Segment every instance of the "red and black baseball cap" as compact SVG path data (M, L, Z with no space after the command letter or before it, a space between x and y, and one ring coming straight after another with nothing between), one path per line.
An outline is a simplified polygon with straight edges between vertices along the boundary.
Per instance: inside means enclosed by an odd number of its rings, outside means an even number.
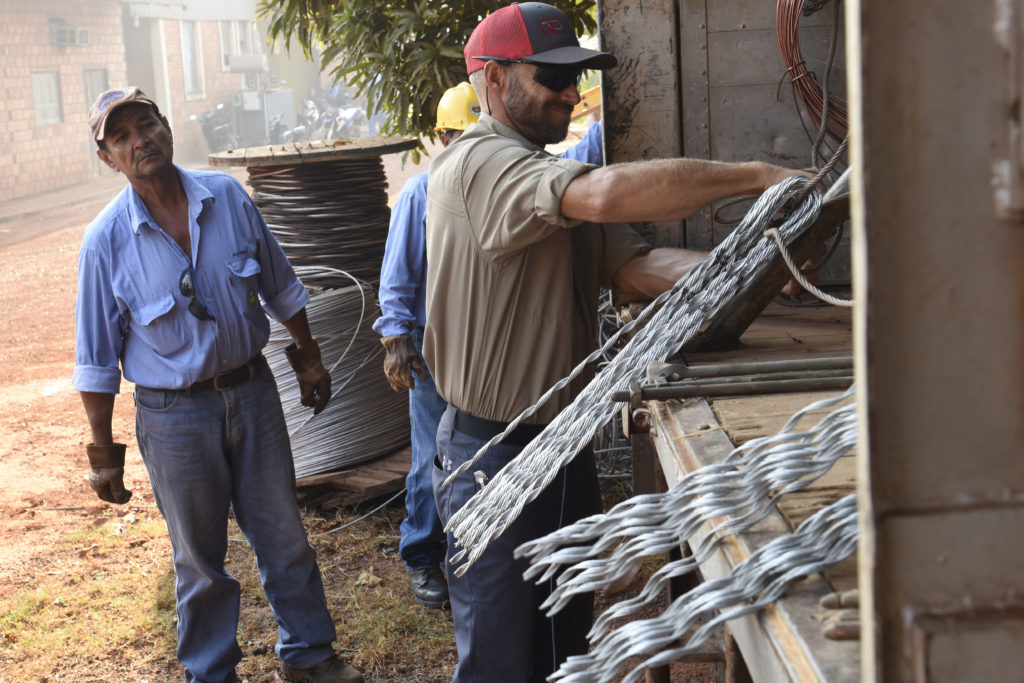
M582 48L566 15L554 6L538 2L523 2L503 7L484 18L472 33L464 51L468 74L483 68L487 60L519 60L534 64L562 65L601 70L613 68L618 60L609 53Z

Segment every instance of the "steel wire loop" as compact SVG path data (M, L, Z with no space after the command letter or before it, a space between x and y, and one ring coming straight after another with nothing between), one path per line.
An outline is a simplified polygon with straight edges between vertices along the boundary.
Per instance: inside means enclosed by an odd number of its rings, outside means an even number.
M409 426L406 394L391 390L381 369L384 351L369 324L380 314L373 288L343 271L327 267L298 266L295 270L305 284L313 286L336 282L357 283L347 287L326 290L312 295L306 308L311 327L316 333L324 363L332 375L332 397L325 410L314 418L310 409L301 405L299 385L283 351L292 339L284 326L274 321L265 353L278 385L291 443L297 478L332 471L394 452L409 442Z
M601 637L613 620L640 609L658 597L667 580L691 571L708 558L727 536L745 532L767 516L782 495L802 489L828 471L839 458L851 452L856 444L856 416L852 387L842 395L812 403L794 415L779 432L771 436L754 439L733 450L721 464L705 466L690 473L664 494L649 494L625 500L605 514L592 516L517 547L515 556L530 558L531 563L523 578L546 581L560 571L556 587L542 607L552 614L563 608L575 595L602 589L620 579L634 574L645 557L665 553L690 539L705 525L712 525L712 531L693 550L693 555L664 566L650 578L640 594L607 609L592 627L591 637ZM807 431L796 432L792 430L809 413L842 404Z
M650 655L621 678L624 683L636 682L646 669L674 661L699 647L708 639L719 624L757 611L779 599L793 582L819 572L851 555L856 548L858 535L856 496L850 495L823 509L803 522L792 534L778 538L757 550L735 568L729 576L704 582L679 597L659 616L625 624L591 647L587 655L570 656L549 679L570 682L612 680L632 657Z

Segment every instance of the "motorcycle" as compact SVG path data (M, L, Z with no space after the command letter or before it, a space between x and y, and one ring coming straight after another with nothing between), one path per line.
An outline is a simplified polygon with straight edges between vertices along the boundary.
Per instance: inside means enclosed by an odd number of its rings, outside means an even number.
M361 108L353 106L339 109L329 109L323 118L323 125L319 133L323 140L332 140L340 138L353 139L367 136L368 130L366 115Z
M224 104L219 102L214 109L205 113L201 116L191 115L189 120L196 121L200 125L204 137L211 153L239 148L239 141L233 130L232 125L224 109Z
M308 128L301 124L293 128L289 129L284 122L281 114L277 114L271 118L268 134L270 145L306 141L308 138L307 134Z
M319 129L322 116L322 114L316 102L311 99L306 99L302 101L302 106L297 117L298 124L305 127L305 130L311 133Z

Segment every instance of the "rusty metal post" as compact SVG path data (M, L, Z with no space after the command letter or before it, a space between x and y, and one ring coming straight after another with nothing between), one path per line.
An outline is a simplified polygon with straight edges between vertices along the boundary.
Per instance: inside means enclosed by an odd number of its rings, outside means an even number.
M639 382L632 382L630 386L630 398L624 409L623 421L630 443L633 462L633 494L664 492L668 488L659 466L656 450L650 432L652 426L649 412L645 406L642 395L642 387Z

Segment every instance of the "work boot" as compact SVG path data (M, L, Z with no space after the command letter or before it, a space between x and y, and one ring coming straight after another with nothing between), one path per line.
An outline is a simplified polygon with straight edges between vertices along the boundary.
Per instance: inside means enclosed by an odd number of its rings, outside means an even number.
M415 600L420 604L429 608L440 608L449 601L449 593L447 583L439 567L428 567L426 568L409 572L409 581Z
M284 662L281 663L283 678L289 683L364 683L364 678L361 673L332 654L330 657L311 667L302 668L290 665Z

